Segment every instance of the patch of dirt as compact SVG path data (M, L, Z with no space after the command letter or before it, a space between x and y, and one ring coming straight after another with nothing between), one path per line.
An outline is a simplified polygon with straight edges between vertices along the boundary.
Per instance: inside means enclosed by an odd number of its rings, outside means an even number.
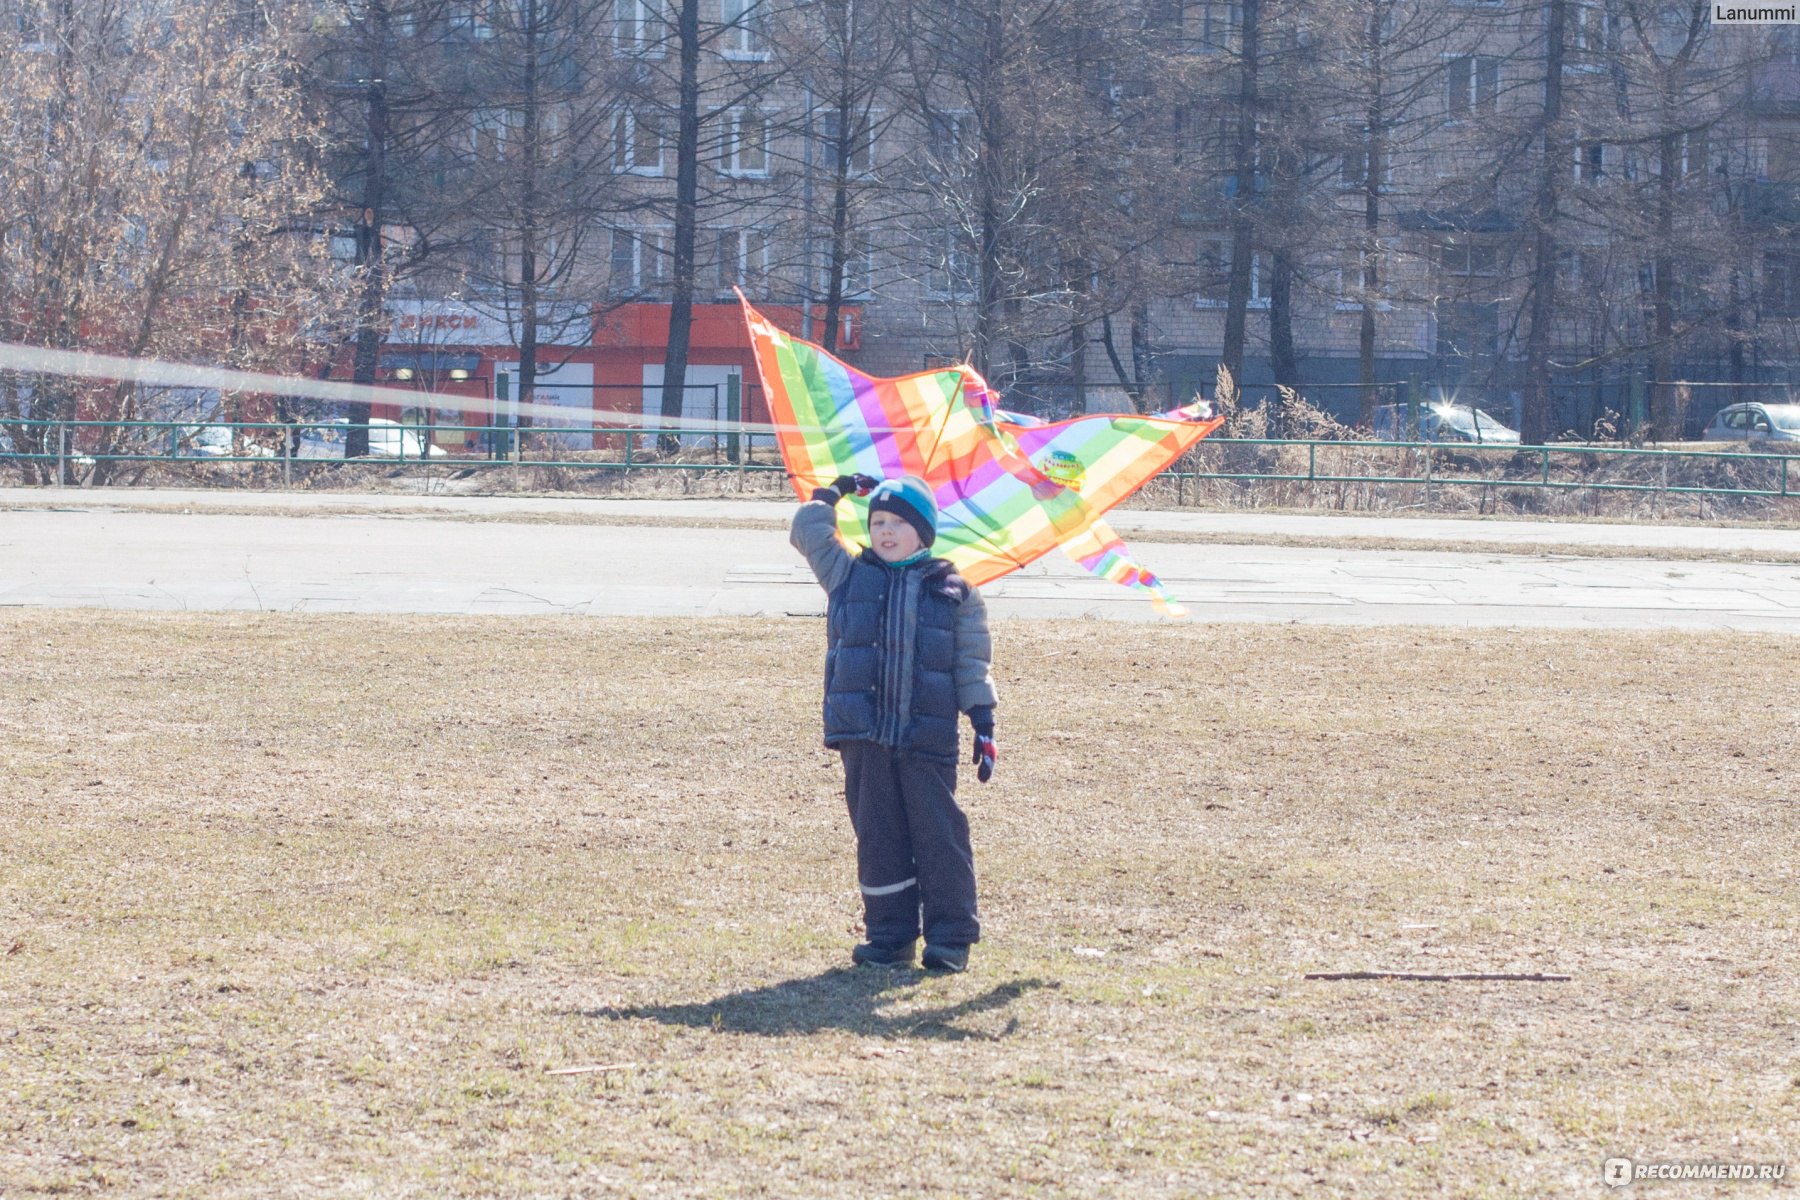
M964 977L846 969L860 917L839 765L818 744L818 622L147 615L0 610L0 1174L8 1194L746 1195L795 1194L1593 1196L1605 1157L1796 1161L1800 1103L1796 762L1800 642L1724 634L996 623L1001 759L995 782L960 786L974 832L986 932ZM1307 971L1566 972L1569 983L1318 982Z

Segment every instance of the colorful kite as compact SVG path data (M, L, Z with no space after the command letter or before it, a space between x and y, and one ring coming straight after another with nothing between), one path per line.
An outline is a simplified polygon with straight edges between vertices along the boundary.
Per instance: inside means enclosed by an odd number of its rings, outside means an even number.
M843 474L865 473L882 479L912 473L931 485L940 511L935 553L950 560L971 584L979 585L1021 568L1057 547L1097 577L1146 591L1160 613L1184 616L1156 576L1139 565L1102 516L1222 423L1196 404L1157 416L1095 414L1049 424L1002 410L980 375L963 365L894 378L868 377L814 344L789 336L744 302L746 322L784 462L800 498ZM840 509L840 533L852 543L863 538L865 507L859 502Z

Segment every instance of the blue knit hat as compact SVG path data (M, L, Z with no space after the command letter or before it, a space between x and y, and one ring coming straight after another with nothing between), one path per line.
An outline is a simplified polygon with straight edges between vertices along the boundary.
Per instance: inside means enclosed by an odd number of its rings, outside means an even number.
M907 521L918 533L923 545L929 547L934 543L936 535L937 507L930 488L923 480L915 476L908 475L884 481L872 490L869 499L869 513L890 512Z

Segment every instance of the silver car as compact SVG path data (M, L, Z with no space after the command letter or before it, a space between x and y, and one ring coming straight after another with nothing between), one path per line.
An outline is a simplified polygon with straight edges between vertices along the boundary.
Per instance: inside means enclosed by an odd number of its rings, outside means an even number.
M1492 444L1520 444L1520 434L1482 409L1470 405L1433 402L1418 405L1418 440L1426 442L1458 442ZM1373 430L1377 439L1392 441L1406 440L1407 410L1405 405L1387 405L1376 408Z
M1702 436L1704 441L1800 441L1800 404L1777 404L1743 403L1729 406L1719 411L1704 430Z

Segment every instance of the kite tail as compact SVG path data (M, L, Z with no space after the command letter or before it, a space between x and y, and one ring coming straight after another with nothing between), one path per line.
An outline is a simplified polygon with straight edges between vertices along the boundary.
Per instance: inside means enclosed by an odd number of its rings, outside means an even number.
M1156 575L1136 562L1121 538L1104 521L1095 521L1093 547L1086 552L1076 551L1069 554L1077 564L1100 579L1146 592L1159 615L1175 619L1188 617L1188 610L1174 598Z

